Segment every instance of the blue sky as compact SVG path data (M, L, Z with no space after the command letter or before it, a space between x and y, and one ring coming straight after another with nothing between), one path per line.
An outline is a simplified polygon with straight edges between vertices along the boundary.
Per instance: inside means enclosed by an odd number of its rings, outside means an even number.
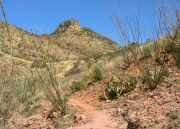
M157 8L163 5L167 6L169 10L168 12L171 17L172 14L170 9L180 7L180 3L179 0L3 0L4 7L7 14L8 22L29 31L34 32L37 30L41 33L52 33L60 23L65 20L72 19L76 19L80 21L82 27L89 27L95 31L116 41L122 42L118 35L117 27L114 24L112 18L112 14L116 13L121 20L122 24L126 25L125 15L129 17L132 21L135 15L139 14L141 22L141 32L143 35L143 40L145 40L153 30L152 24L155 20L157 16Z

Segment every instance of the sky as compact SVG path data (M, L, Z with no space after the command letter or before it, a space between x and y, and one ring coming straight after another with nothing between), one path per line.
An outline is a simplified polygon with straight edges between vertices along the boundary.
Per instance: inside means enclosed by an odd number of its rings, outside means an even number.
M155 20L158 16L157 13L158 9L163 5L168 8L168 15L172 17L172 9L175 8L180 7L180 0L2 0L9 24L13 24L26 30L34 33L38 30L38 34L48 33L52 33L58 26L61 22L65 20L74 19L79 20L82 27L88 27L97 32L112 39L113 40L122 44L123 41L119 35L118 27L116 25L113 21L113 16L118 16L120 20L122 25L126 25L127 21L126 17L133 21L138 15L140 22L140 30L143 35L142 38L143 41L147 39L151 34L154 30L152 24L157 21ZM2 13L0 13L0 17L2 20Z

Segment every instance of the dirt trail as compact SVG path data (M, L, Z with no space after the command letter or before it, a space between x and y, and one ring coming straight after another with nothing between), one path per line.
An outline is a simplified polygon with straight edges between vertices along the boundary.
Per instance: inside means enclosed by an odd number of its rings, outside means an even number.
M70 129L126 129L127 127L127 126L123 119L122 121L118 119L119 120L117 120L106 111L108 110L99 110L87 103L82 101L83 100L81 100L71 97L69 100L69 104L71 104L72 105L83 109L83 115L84 115L89 118L90 118L90 122L86 123L86 124L73 127L68 128Z

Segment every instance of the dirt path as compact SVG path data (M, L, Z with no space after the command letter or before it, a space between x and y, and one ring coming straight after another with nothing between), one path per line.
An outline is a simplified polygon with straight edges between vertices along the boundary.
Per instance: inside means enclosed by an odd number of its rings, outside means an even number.
M69 99L69 104L71 104L72 105L83 109L83 115L84 115L88 118L90 118L90 122L87 123L83 125L79 125L74 127L70 127L69 129L126 129L127 127L127 126L123 119L122 121L118 119L119 120L117 120L108 113L107 110L99 110L87 103L82 101L82 100L77 99L72 97L72 98Z

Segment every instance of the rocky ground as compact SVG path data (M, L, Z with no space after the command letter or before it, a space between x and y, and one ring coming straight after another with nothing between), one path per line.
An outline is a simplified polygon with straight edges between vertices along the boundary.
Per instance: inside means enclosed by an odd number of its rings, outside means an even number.
M98 82L94 83L87 87L75 93L69 98L68 105L77 109L77 112L69 125L68 129L180 129L180 81L179 79L180 75L180 71L172 64L168 64L167 67L170 72L170 76L166 78L164 82L157 86L156 90L150 91L141 91L140 87L142 83L139 78L138 85L134 91L123 95L119 98L115 100L109 100L105 101L100 99L100 97L103 93L104 87L108 81L108 77L112 74L116 74L122 78L126 78L130 75L138 78L140 74L136 63L129 68L125 70L121 69L121 67L117 67L116 69L112 69L105 77L104 79ZM19 128L26 129L52 129L56 128L54 123L56 118L56 112L52 113L51 117L48 117L48 112L51 111L51 106L46 102L40 105L42 106L40 110L35 114L25 118L24 116L15 114L9 121L12 128L15 129L17 128L17 124L14 127L13 123L17 123Z
M112 127L109 127L109 129L114 128L118 129L121 128L135 129L139 128L148 129L170 129L168 128L176 129L180 129L180 83L179 81L180 73L178 69L171 65L166 66L170 72L170 77L169 77L153 91L147 91L143 92L137 87L134 91L124 95L119 98L119 99L112 101L111 100L105 101L100 100L99 97L102 95L106 80L99 82L93 86L86 88L79 92L75 93L72 99L78 100L78 102L71 102L76 104L82 108L88 105L93 105L98 110L102 112L108 112L107 118L108 120L109 116L115 120L116 126ZM137 76L138 70L137 65L134 65L127 70L122 72L124 76L129 73ZM92 117L98 118L98 112L94 111L90 114L94 116ZM93 126L93 121L89 126L93 129L98 129L103 126L96 127L98 126ZM104 121L104 127L106 122L106 121L101 118L98 122ZM117 74L122 75L119 69ZM113 123L110 118L108 123ZM79 102L86 103L82 105ZM86 109L84 116L87 111ZM80 127L83 128L83 126Z

